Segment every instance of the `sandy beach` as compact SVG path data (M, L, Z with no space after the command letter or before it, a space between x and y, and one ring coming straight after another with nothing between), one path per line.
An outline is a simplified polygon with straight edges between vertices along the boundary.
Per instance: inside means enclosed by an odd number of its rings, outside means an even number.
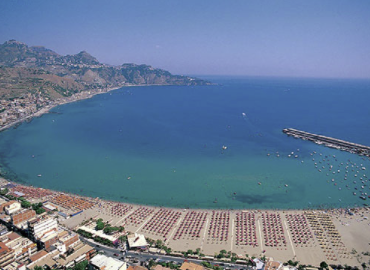
M183 251L200 249L203 254L212 256L219 253L222 249L236 253L239 257L252 256L258 257L266 256L282 262L290 260L298 261L302 264L318 265L322 261L332 264L336 264L358 266L369 258L362 253L369 252L370 235L368 232L370 224L368 218L370 209L365 207L348 210L344 209L320 210L280 210L276 211L264 210L229 210L195 209L180 209L129 204L102 200L98 198L88 198L39 188L29 187L13 183L15 186L10 192L18 191L24 193L24 197L33 202L46 201L58 206L59 211L70 214L82 211L81 213L71 218L59 220L62 224L72 229L85 220L92 218L101 218L112 225L123 226L129 233L140 233L152 239L160 239L174 251ZM2 178L2 184L11 183Z

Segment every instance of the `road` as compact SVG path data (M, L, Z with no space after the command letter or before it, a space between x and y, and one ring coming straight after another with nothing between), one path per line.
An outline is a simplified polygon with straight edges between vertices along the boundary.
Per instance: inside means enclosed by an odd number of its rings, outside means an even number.
M138 264L142 262L148 261L152 259L158 262L170 262L181 265L185 260L189 262L200 264L203 260L196 259L177 257L165 255L157 254L153 254L145 252L128 251L127 253L122 251L122 250L105 246L96 243L90 239L86 239L80 236L81 240L82 241L91 245L99 252L104 252L105 256L114 257L127 262L130 264ZM253 268L249 266L223 262L219 261L210 261L211 264L220 266L225 269L252 270Z

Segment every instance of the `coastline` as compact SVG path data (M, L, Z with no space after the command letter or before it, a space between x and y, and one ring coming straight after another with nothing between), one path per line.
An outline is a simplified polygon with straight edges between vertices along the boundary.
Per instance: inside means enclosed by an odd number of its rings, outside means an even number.
M87 90L83 92L78 93L69 97L67 97L61 100L57 100L52 104L50 104L42 108L38 111L34 113L17 120L2 127L0 127L0 132L1 132L13 126L21 123L35 117L39 117L46 113L48 113L51 109L60 105L66 104L82 100L91 98L96 95L101 94L107 93L111 91L119 89L123 87L130 87L134 85L124 85L122 86L109 88L104 91L101 90L103 89L99 89L100 91L89 93L90 91Z
M58 207L58 211L67 214L67 219L59 218L60 222L71 229L77 229L82 222L91 218L96 219L101 218L115 226L124 226L129 233L140 233L152 239L161 240L175 252L183 252L200 248L203 254L211 256L223 249L233 252L242 257L246 255L258 257L272 257L279 261L287 261L293 258L293 261L298 261L302 264L318 265L322 260L334 264L360 265L359 255L367 251L370 235L360 233L367 231L370 224L366 216L370 214L370 210L367 206L348 209L314 210L280 210L240 209L236 210L218 209L183 209L168 207L161 207L111 201L98 198L86 197L80 195L23 185L0 177L1 185L11 184L24 189L24 197L32 203L41 202L46 202ZM242 244L238 241L244 241L240 237L250 230L254 231L256 239L256 244ZM284 242L268 243L268 236L276 234L276 230L266 231L271 226L282 229L276 236L285 238ZM67 208L75 201L81 204L90 204L84 209ZM188 228L193 228L193 226L199 226L198 237L187 233ZM247 225L253 222L254 226L242 228L239 220L242 215ZM292 224L299 227L291 227L290 223L302 218L311 222ZM27 197L36 191L46 194L37 198ZM301 242L298 237L304 237L307 232L311 233L311 238ZM167 234L161 231L162 226L169 228ZM62 199L66 200L61 205L55 202ZM225 233L218 234L218 229ZM80 207L76 203L74 207ZM212 232L217 234L212 236ZM30 193L26 194L28 189Z
M94 204L91 208L83 210L82 214L79 214L64 221L71 229L81 223L81 219L100 217L114 224L123 224L128 217L140 208L145 209L154 210L139 225L125 224L128 231L142 233L150 238L163 240L174 250L185 251L201 247L205 254L214 254L222 249L229 250L238 254L248 254L254 256L271 256L281 261L291 259L309 264L313 262L318 265L320 261L326 260L332 263L344 263L352 265L356 263L356 259L354 255L348 255L352 249L366 252L367 244L370 240L370 236L365 234L364 236L359 233L368 230L370 223L362 217L364 214L369 215L369 209L366 207L353 207L351 211L356 213L354 217L347 214L347 209L340 208L322 209L291 209L287 210L271 209L212 209L192 208L188 209L171 207L143 205L82 196L82 195L59 191L49 190L55 197L62 194L75 198L81 198L89 201ZM286 217L288 213L295 215L304 215L308 213L328 215L339 232L346 247L346 256L352 256L351 258L347 257L339 260L332 260L327 257L329 253L318 244L319 240L316 234L314 236L316 242L307 246L300 246L296 247L292 244ZM283 246L267 248L263 243L261 230L262 226L262 221L261 217L263 213L268 213L279 214L282 218L287 244ZM259 243L258 247L248 246L235 246L235 222L237 215L244 212L256 215L256 228L260 228L257 232ZM182 221L186 219L186 215L191 212L200 213L205 213L207 216L207 221L201 232L202 241L190 237L177 240L172 240L175 233L180 227ZM226 241L214 241L210 240L207 244L207 227L210 223L212 213L230 213L230 226L228 227L230 238ZM145 228L145 224L151 221L155 214L162 210L177 213L181 216L173 226L169 235L165 238L159 234ZM103 92L92 93L86 96L76 99L71 98L46 107L33 114L12 123L0 129L2 131L12 126L32 118L40 116L57 106L85 99L117 89L127 86L137 86L135 85L124 85L126 86L112 88ZM18 186L31 187L14 181L3 179L4 182L14 183ZM122 210L123 215L112 212L117 208ZM49 198L44 197L37 199L40 201L50 201ZM70 215L79 212L69 208ZM323 237L327 237L330 231L324 231ZM338 257L340 250L332 249ZM34 188L35 189L46 190L42 188ZM319 223L320 229L323 225ZM261 252L266 249L266 253Z

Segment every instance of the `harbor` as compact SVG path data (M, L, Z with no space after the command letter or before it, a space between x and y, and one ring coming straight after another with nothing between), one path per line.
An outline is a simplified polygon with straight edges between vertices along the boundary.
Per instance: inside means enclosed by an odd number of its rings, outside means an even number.
M364 156L370 157L370 147L338 139L321 135L316 134L298 130L291 128L286 128L281 131L286 134L295 138L299 138L299 139L311 141L317 144L326 146L332 148L353 153Z

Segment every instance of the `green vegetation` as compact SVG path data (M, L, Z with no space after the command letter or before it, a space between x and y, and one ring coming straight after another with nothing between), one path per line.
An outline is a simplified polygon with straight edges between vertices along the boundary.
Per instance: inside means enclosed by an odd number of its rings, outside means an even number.
M78 233L84 237L87 238L92 239L97 242L107 246L114 246L113 242L107 239L102 238L98 236L95 236L95 238L92 234L81 229L77 230L77 234Z
M124 227L122 226L117 227L113 227L108 223L104 223L102 219L101 218L96 221L96 225L95 229L98 230L103 230L104 233L108 235L118 231L118 232L122 232L124 231Z
M146 238L147 243L148 241L149 246L164 250L167 253L165 254L170 254L172 251L172 249L167 247L168 246L165 246L163 242L160 240L155 240L148 238Z
M122 235L118 238L121 243L123 243L127 241L127 236L126 235Z
M328 268L328 264L324 261L323 260L320 264L320 268L323 269L327 269Z
M179 269L180 267L181 266L171 262L160 262L162 263L157 263L160 265L164 267L166 267L172 269ZM152 264L154 267L155 263L154 261L151 263L149 261L149 265Z
M165 246L163 242L160 240L156 240L155 242L155 246L156 248L164 250L167 253L165 254L170 254L172 251L172 249Z
M32 204L32 209L35 210L36 214L40 214L45 212L45 209L42 208L42 204L43 205L40 201L39 203Z
M294 261L290 260L287 262L288 265L293 266L297 266L299 262L298 261Z
M190 255L196 255L200 257L204 257L205 256L204 254L200 252L200 248L198 248L194 251L190 249L185 252L182 252L182 254L186 257L188 257Z
M77 231L78 235L79 234L86 238L91 238L89 239L93 238L92 234L83 230L79 229Z
M217 270L223 270L223 268L217 265L213 265L210 263L206 261L203 261L201 264L205 267L210 269Z
M4 188L0 190L0 195L4 196L5 195L9 192L8 188Z
M231 251L221 250L218 255L217 252L214 257L218 259L230 259L231 262L236 262L236 260L240 259L238 258L236 253L232 253Z
M31 207L31 203L26 200L25 198L21 197L19 197L18 200L19 201L21 202L21 206L24 208L29 208Z
M88 263L88 261L86 260L83 261L78 263L73 267L71 268L66 268L69 270L83 270L87 269Z
M114 246L113 242L107 239L102 238L98 236L96 236L92 239L97 242L107 246Z
M103 230L105 226L105 225L102 219L101 218L96 221L96 225L95 230Z

